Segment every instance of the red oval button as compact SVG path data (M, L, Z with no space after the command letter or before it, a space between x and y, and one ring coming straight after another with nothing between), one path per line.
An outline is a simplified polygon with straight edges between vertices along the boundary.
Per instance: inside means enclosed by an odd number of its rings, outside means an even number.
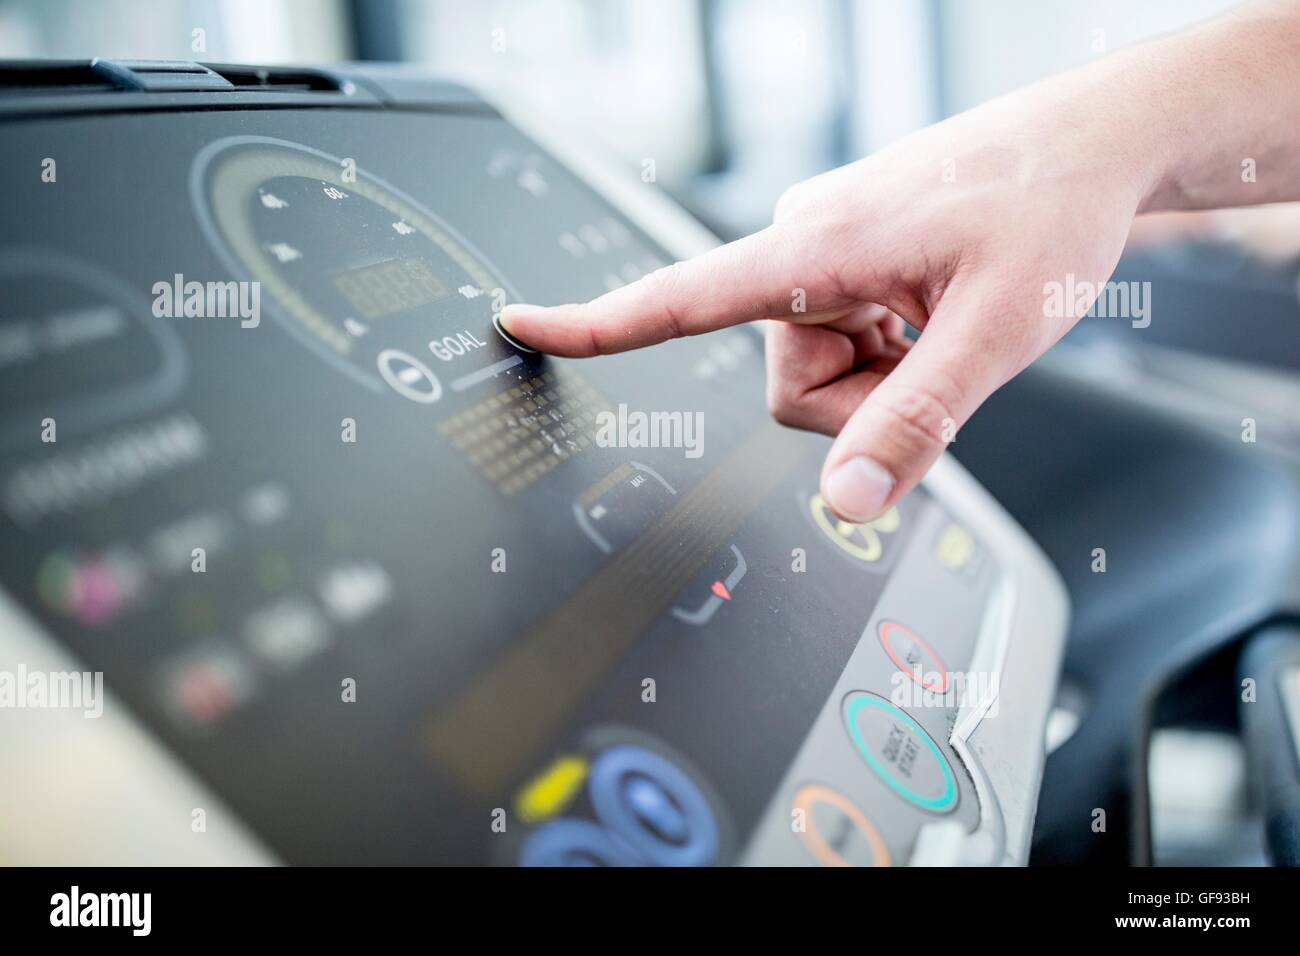
M946 665L929 644L912 630L896 622L884 621L879 626L879 637L883 648L893 663L912 680L927 690L939 693L946 693L949 687L950 679ZM924 666L927 660L935 665L930 667ZM933 680L936 673L940 676L938 681Z

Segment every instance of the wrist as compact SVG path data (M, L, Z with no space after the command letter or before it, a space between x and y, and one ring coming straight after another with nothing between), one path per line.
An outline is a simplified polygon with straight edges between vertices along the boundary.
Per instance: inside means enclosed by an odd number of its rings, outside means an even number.
M1185 33L1152 42L1119 55L1136 76L1133 110L1149 161L1139 212L1201 210L1298 199L1294 131L1300 123L1300 101L1293 79L1300 69L1300 3L1254 3Z
M1175 206L1180 191L1177 172L1184 149L1185 123L1180 123L1168 104L1154 93L1160 84L1161 61L1156 42L1136 51L1124 51L1061 78L1063 88L1057 92L1056 110L1073 129L1067 145L1080 156L1084 167L1081 181L1126 198L1134 215Z
M1169 133L1166 118L1143 102L1135 90L1136 77L1113 57L1092 66L1057 77L1029 90L1037 102L1018 105L1036 118L1025 125L1037 147L1038 166L1052 170L1070 189L1095 194L1099 200L1126 205L1132 215L1151 210L1153 204L1165 201L1175 157L1175 138Z
M1300 3L1256 3L1188 31L1122 50L1042 84L1047 106L1058 125L1072 127L1068 139L1093 167L1093 180L1131 188L1135 213L1204 209L1300 198L1293 131L1300 123L1300 96L1295 93L1294 77L1300 70ZM1256 177L1256 168L1269 172L1267 183Z

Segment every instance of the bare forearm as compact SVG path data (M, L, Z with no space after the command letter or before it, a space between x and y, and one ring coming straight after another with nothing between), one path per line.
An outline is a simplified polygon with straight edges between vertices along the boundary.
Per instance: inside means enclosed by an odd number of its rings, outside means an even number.
M1120 54L1111 67L1132 76L1117 83L1131 83L1132 103L1122 109L1149 119L1146 130L1135 130L1152 164L1151 180L1140 208L1145 211L1219 208L1300 199L1300 1L1271 0L1250 5L1184 34L1164 38Z
M1126 49L1082 68L1051 77L953 118L943 125L964 142L982 137L1003 143L1022 163L1014 170L992 168L989 174L1017 176L1028 185L1049 178L1071 181L1083 191L1105 190L1130 196L1134 212L1220 208L1300 199L1300 0L1269 0L1251 4L1196 28Z
M1258 3L1189 32L1144 44L996 99L903 138L871 156L796 185L777 204L773 226L691 261L674 265L586 304L554 307L510 306L501 317L513 335L547 352L578 356L626 350L759 318L774 319L767 336L769 405L783 423L838 435L822 471L822 498L843 519L860 523L882 513L913 486L983 399L1059 340L1088 309L1090 301L1049 309L1048 289L1076 276L1095 289L1114 272L1137 212L1218 207L1300 199L1300 1ZM903 320L923 331L914 343L903 334ZM802 308L791 311L791 290L801 293Z

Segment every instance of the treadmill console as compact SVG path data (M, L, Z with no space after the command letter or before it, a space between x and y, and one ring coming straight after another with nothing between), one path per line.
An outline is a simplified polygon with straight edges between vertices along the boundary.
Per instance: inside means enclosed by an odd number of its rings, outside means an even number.
M456 88L352 71L322 103L219 90L181 94L119 89L21 108L0 98L0 165L11 182L0 247L0 672L102 672L103 715L0 712L6 773L0 843L16 861L190 861L200 831L218 860L335 863L880 865L1025 862L1042 764L1044 732L1068 611L1058 578L1028 539L952 459L941 461L921 490L869 525L838 521L817 495L826 440L775 426L765 414L761 337L748 327L585 362L551 359L510 342L494 321L504 303L578 301L631 281L683 255L666 202L654 226L487 106Z

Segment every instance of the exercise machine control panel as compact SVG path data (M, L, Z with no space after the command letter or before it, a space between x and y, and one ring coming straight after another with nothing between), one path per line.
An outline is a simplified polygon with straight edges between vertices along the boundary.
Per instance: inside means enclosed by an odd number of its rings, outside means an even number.
M7 778L0 844L37 858L177 861L194 852L196 808L214 814L205 832L226 860L328 863L885 865L1024 862L1042 765L1043 733L1068 612L1058 579L1035 547L960 466L945 457L922 488L867 525L839 521L817 494L826 440L776 426L765 414L761 336L746 327L581 363L541 356L507 339L495 320L505 303L579 301L635 280L682 255L670 229L650 224L465 91L353 72L326 99L354 95L350 108L316 109L308 98L222 109L224 92L105 91L75 111L0 111L0 165L11 182L0 241L0 669L53 685L56 672L102 676L101 715L0 711ZM148 108L115 109L115 95Z

